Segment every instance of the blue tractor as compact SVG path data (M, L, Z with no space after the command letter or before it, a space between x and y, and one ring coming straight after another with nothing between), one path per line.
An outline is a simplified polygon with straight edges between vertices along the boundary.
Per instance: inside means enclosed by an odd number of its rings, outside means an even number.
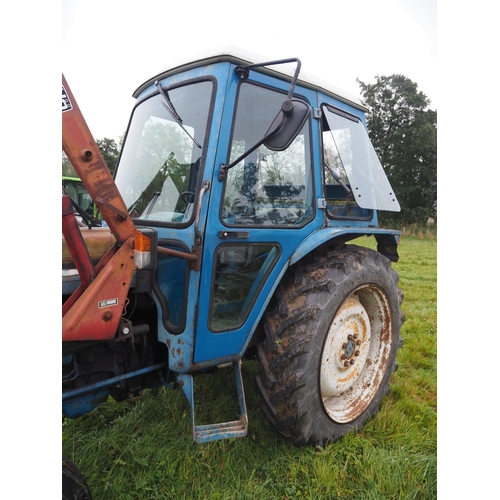
M261 369L256 381L262 396L262 409L277 430L297 445L331 442L362 426L377 411L395 367L403 315L401 311L402 293L391 263L398 260L399 231L378 228L378 210L399 211L400 206L369 139L365 124L365 108L358 100L324 82L302 74L300 59L267 61L231 47L176 64L143 83L133 95L136 100L114 178L118 194L108 195L113 180L103 183L92 162L99 156L92 143L72 147L76 135L63 125L63 147L82 180L106 221L105 227L79 229L90 247L102 232L105 240L116 239L114 254L128 252L125 261L108 273L110 258L104 251L88 275L78 250L71 251L77 272L63 274L63 414L73 418L91 410L111 396L118 401L160 384L181 388L190 404L193 438L198 442L246 435L248 423L240 365L246 354L255 353ZM229 363L233 366L241 417L235 421L199 425L195 424L195 374ZM68 88L63 85L63 115L77 107ZM104 291L100 276L106 274L123 288L118 292ZM355 241L370 235L377 241L377 250L371 250ZM77 309L80 320L64 319ZM78 305L88 292L87 306Z

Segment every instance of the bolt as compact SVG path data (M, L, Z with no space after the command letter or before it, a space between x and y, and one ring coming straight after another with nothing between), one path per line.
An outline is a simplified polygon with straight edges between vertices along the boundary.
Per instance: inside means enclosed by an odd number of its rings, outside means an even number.
M348 345L347 343L343 343L342 346L343 349L346 349Z
M359 345L357 346L361 345L361 341L360 340L356 340L356 345Z
M80 152L80 157L83 161L88 162L92 159L93 155L91 151L87 149L82 149Z
M341 357L342 360L345 360L346 358L345 354L342 354Z
M344 367L348 367L349 366L349 362L347 361L344 362Z
M355 360L353 359L350 360L350 365L353 365L355 362Z
M122 331L123 334L126 335L130 333L130 329L128 327L124 327Z
M358 334L354 334L353 337L354 341L355 340L358 338Z
M112 319L113 315L111 311L107 311L103 314L102 318L104 321L108 321Z
M356 355L354 356L359 356L360 355L360 351L358 350L356 350L354 354Z
M353 337L350 333L348 336L348 340L352 340L353 338Z

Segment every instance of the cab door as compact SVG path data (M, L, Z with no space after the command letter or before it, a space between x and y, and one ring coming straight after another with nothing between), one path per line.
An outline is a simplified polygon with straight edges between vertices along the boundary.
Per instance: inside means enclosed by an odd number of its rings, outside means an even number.
M235 74L229 82L216 162L210 193L210 208L207 218L204 238L198 320L194 356L195 363L213 360L221 362L234 360L242 355L280 278L286 269L288 260L293 251L311 231L322 225L322 213L317 216L312 161L312 135L317 133L309 116L296 138L285 151L276 151L265 145L252 149L265 135L278 113L290 87L288 82L252 71L248 79L242 80ZM294 97L314 105L315 94L311 91L297 88ZM218 165L227 165L251 150L242 160L221 174ZM234 106L226 105L234 101Z

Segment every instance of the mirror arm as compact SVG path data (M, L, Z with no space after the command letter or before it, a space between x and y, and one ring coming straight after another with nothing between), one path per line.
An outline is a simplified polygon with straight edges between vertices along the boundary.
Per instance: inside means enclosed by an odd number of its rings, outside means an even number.
M293 76L287 98L281 105L282 118L278 126L250 149L245 152L228 165L222 163L219 172L219 180L222 181L226 180L227 171L233 167L280 131L284 124L285 118L291 116L293 113L294 108L292 98L300 70L301 66L301 61L297 58L286 59L247 65L240 65L235 68L235 73L242 79L248 78L250 69L266 66L296 62L297 64L295 72Z
M250 154L280 131L284 123L285 119L285 115L283 114L282 120L274 130L273 130L251 148L245 152L232 162L227 165L222 162L219 173L219 180L224 181L226 177L228 170L233 167L237 164L243 159Z
M249 70L260 67L280 64L284 64L292 62L296 62L297 64L294 76L293 76L291 84L288 95L288 100L291 100L296 84L300 71L301 65L301 61L297 58L288 58L290 59L285 59L267 62L262 63L258 63L245 66L237 66L234 71L242 78L248 78L249 74Z

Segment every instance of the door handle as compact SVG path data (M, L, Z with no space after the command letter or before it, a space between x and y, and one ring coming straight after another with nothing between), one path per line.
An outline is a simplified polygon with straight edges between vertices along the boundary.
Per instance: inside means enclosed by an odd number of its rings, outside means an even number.
M209 190L210 186L210 182L206 179L203 184L198 197L198 201L195 219L194 223L195 243L198 246L200 246L202 240L201 235L199 232L199 221L200 217L201 207L202 198L205 192Z
M244 239L249 238L249 232L247 231L229 231L221 230L223 231L218 231L218 237L222 239L233 238L237 238Z

